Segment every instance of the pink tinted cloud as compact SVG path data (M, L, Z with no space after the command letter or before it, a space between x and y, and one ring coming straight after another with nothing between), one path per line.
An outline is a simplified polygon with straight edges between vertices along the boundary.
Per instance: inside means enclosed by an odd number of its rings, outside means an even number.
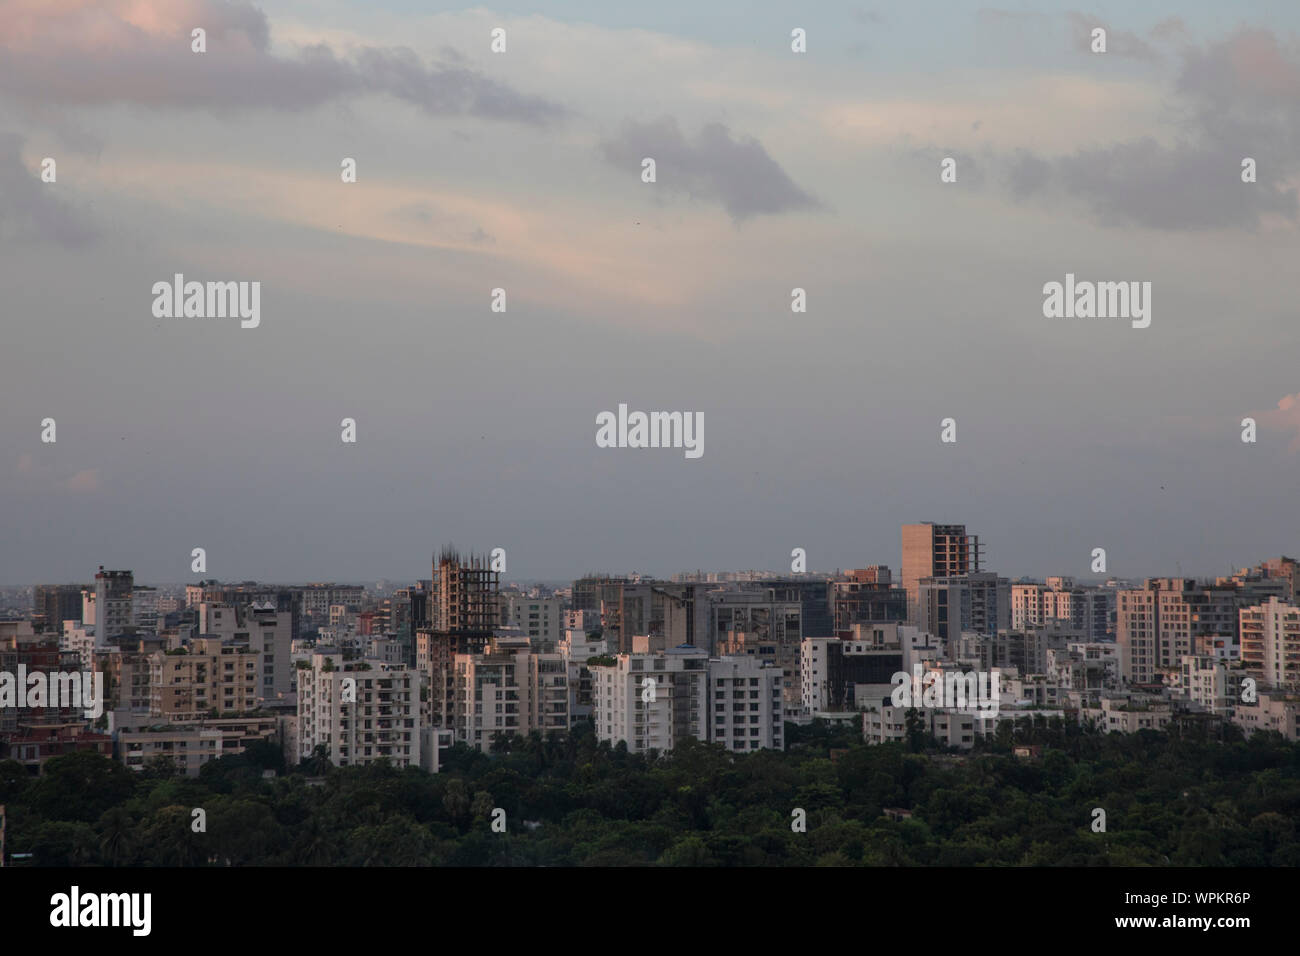
M1279 400L1275 409L1251 413L1261 429L1271 431L1292 432L1293 436L1288 449L1293 453L1300 451L1300 393L1285 395Z
M93 493L99 489L100 483L97 469L86 469L75 473L65 484L66 488L73 493Z

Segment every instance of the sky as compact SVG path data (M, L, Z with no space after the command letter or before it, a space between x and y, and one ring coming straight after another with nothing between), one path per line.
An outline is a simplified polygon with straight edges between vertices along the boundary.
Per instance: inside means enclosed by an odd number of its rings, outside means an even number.
M436 548L506 549L508 578L562 579L591 571L786 570L797 546L814 570L898 564L901 523L963 523L984 541L987 567L1009 576L1212 575L1300 549L1297 271L1300 164L1300 6L1291 2L971 3L560 2L466 7L436 3L0 0L0 583L88 581L98 566L134 569L138 580L409 580L426 576ZM1043 316L1045 283L1079 280L1151 282L1151 323ZM260 282L261 320L155 316L153 286L179 273L188 280ZM703 415L705 451L597 447L596 416L619 408ZM1090 572L1096 547L1107 550L1107 575ZM194 547L207 552L206 574L190 573ZM1107 30L1107 52L1091 52L1093 28ZM656 182L642 182L642 158L656 158ZM793 288L806 290L807 312L791 312ZM940 182L942 159L955 159L956 182ZM193 28L206 30L206 53L191 52ZM356 443L341 441L343 418L356 420ZM806 53L791 51L793 29L806 30ZM356 182L342 182L342 159L356 160ZM1256 160L1256 182L1241 181L1244 157ZM1257 441L1241 441L1245 417L1256 419ZM945 418L956 420L956 442L940 441Z

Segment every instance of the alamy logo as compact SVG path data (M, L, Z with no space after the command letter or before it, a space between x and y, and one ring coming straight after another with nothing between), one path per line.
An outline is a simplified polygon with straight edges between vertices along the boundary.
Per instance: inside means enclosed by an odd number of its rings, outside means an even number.
M920 664L914 664L912 674L900 671L893 674L890 682L896 684L891 696L893 706L903 708L939 708L960 711L979 711L983 716L996 717L1000 707L1000 672L995 669L990 672L972 671L964 673L932 671L925 673Z
M1067 273L1065 283L1049 282L1043 286L1044 301L1043 313L1046 318L1114 318L1131 319L1132 328L1148 328L1151 322L1151 281L1107 282L1075 281L1074 273Z
M197 281L184 282L183 274L174 274L174 282L160 281L153 284L152 293L155 297L152 308L153 316L159 318L213 318L240 317L242 328L256 328L260 323L260 281L234 281L201 283Z
M628 412L626 404L619 404L617 413L602 411L596 415L597 430L596 443L599 448L685 448L685 458L696 459L703 455L703 412Z
M151 893L81 893L78 886L73 885L68 893L56 893L51 898L50 924L54 927L130 927L136 937L149 936L151 929Z
M25 664L19 664L17 674L7 671L0 672L0 708L81 708L88 719L97 719L102 715L104 702L103 687L104 676L102 672L34 672L29 675Z

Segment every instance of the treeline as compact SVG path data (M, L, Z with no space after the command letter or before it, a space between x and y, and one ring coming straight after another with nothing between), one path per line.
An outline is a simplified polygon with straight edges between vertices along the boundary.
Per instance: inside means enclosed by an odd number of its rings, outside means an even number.
M804 866L809 865L1300 866L1294 821L1300 816L1300 747L1270 733L1224 741L1153 732L1105 736L1057 723L1009 731L971 755L941 754L923 739L897 745L865 746L855 730L818 725L788 728L789 750L733 754L715 745L690 742L666 754L638 755L597 742L588 726L563 736L498 739L488 755L458 745L438 775L389 767L335 768L319 757L286 770L280 751L270 744L206 764L197 778L180 776L164 761L139 774L95 754L74 754L50 760L38 779L13 760L0 762L0 803L7 804L9 862L51 866L343 865L450 866ZM1013 756L1016 744L1039 744L1042 756ZM504 810L505 833L492 830L496 809ZM1097 808L1105 812L1105 832L1093 830ZM194 830L201 809L205 832Z

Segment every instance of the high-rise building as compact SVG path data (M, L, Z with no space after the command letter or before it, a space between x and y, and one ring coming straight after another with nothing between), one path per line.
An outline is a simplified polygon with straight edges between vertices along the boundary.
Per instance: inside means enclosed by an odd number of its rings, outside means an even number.
M955 650L963 632L993 634L1010 627L1010 581L991 572L977 572L956 576L923 578L918 585L918 627L936 638L949 655Z
M908 623L918 624L920 581L924 578L951 577L979 571L982 554L978 536L967 535L965 525L947 525L926 522L902 525L902 584L908 596Z
M134 630L133 602L134 584L132 571L106 570L101 565L95 576L95 585L93 595L93 618L97 646L105 646L114 637ZM83 612L83 621L88 624L86 620Z
M453 728L455 695L454 668L456 654L483 654L499 625L499 572L491 570L488 558L471 555L463 557L453 549L445 548L433 561L429 606L430 626L417 628L416 647L417 667L426 678L428 693L423 716L429 726L447 729Z
M82 621L82 593L84 585L68 584L66 585L36 585L34 593L33 624L36 631L62 634L64 620Z
M849 630L856 624L903 622L908 618L908 592L903 588L894 585L889 567L884 566L872 566L867 568L850 570L845 580L830 582L833 623L835 633ZM832 636L812 632L805 629L807 636Z
M487 750L496 734L527 736L535 730L542 734L567 732L570 726L569 707L568 665L560 653L535 653L526 635L493 638L484 653L456 654L454 668L455 694L453 716L454 739L480 750Z
M434 630L446 633L484 634L490 637L493 630L499 623L498 611L499 572L491 570L487 558L470 555L464 558L453 549L446 549L434 559L431 613L431 625Z
M416 673L404 666L364 660L344 661L341 654L315 653L307 667L300 668L298 683L298 752L301 758L310 757L319 745L325 747L330 761L338 766L366 765L384 758L398 768L420 766L421 726L419 711L419 681Z
M708 654L702 650L687 646L650 654L619 654L613 664L592 666L593 684L593 716L597 738L613 743L625 741L629 752L667 751L684 738L708 739Z
M257 658L257 696L263 700L282 699L290 692L293 678L290 654L292 642L292 612L277 611L272 603L241 605L204 603L199 605L199 633L243 646Z
M722 745L733 751L740 752L761 749L784 749L784 708L781 670L755 657L722 657L708 661L708 688L709 710L708 740Z
M1240 654L1247 674L1269 689L1288 690L1300 689L1300 608L1283 602L1274 597L1263 604L1240 609Z
M772 590L775 600L783 602L798 602L800 606L801 630L804 636L831 636L835 628L834 616L832 610L831 581L827 578L767 578L757 583Z
M499 623L504 626L517 627L532 640L535 650L552 651L563 635L564 623L563 616L564 612L563 601L557 597L549 596L525 595L515 590L499 594L500 612Z
M1117 596L1116 639L1121 649L1121 675L1125 681L1143 684L1157 683L1164 674L1172 675L1180 671L1183 657L1197 654L1200 639L1221 635L1233 645L1238 644L1239 618L1239 600L1236 588L1196 584L1191 578L1147 579L1143 588L1120 591Z
M801 650L801 694L803 714L813 716L826 712L847 712L880 705L893 691L893 675L904 670L904 651L898 642L880 643L870 640L845 640L818 637L804 639Z
M1046 584L1034 582L1020 582L1011 585L1011 629L1020 630L1043 626L1055 621L1085 632L1089 640L1102 641L1111 638L1114 632L1113 620L1116 603L1116 591L1112 588L1079 586L1069 577L1049 577Z

